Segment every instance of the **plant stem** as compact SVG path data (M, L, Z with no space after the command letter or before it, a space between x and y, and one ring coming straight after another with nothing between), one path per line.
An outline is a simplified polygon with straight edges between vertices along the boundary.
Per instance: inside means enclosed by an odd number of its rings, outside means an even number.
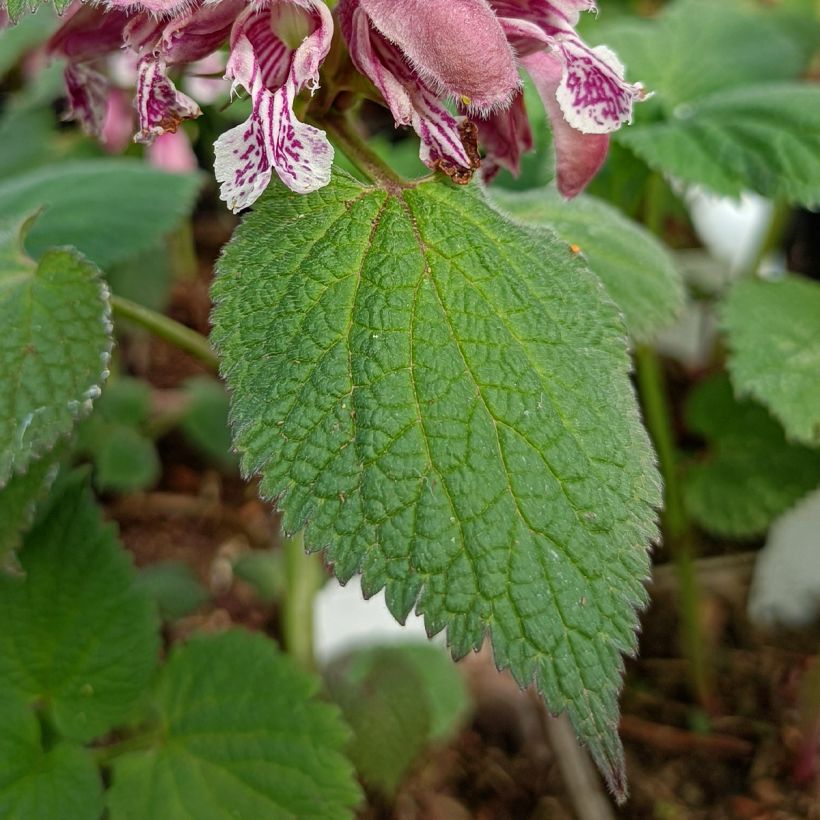
M337 114L322 119L321 126L326 130L348 158L364 175L374 182L379 182L389 190L403 187L407 183L397 174L374 152L370 149L356 131L347 117Z
M635 355L638 384L642 400L646 424L655 445L664 482L664 542L674 559L679 582L679 607L681 622L681 638L684 652L690 664L690 683L699 702L708 707L712 700L711 668L708 661L706 641L701 633L700 618L700 589L695 573L691 526L684 503L679 474L679 466L671 415L662 368L656 353L649 347L644 346L636 348Z
M154 731L139 734L129 737L107 746L98 747L91 750L95 763L100 767L107 766L114 758L132 751L140 751L149 749L156 744L159 735Z
M114 316L131 321L188 353L212 370L218 370L218 359L206 338L197 332L166 316L118 296L112 296L111 301Z
M773 201L773 210L765 233L753 257L743 272L743 276L750 277L754 276L767 256L779 247L791 215L791 208L786 200L779 198Z
M304 531L284 540L286 592L283 607L283 640L285 648L299 666L308 671L315 670L315 661L313 635L313 611L316 594L321 586L324 575L320 556L316 554L306 554L304 543Z

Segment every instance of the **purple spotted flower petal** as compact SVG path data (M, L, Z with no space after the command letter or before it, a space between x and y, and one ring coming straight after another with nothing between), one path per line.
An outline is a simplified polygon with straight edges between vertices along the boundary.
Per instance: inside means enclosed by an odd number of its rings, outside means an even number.
M477 120L479 140L486 153L481 169L481 175L485 182L490 182L502 167L508 169L515 177L519 174L521 156L533 148L533 138L522 93L519 91L508 109L494 113L487 118Z
M458 182L467 182L479 164L475 126L451 113L442 98L446 95L458 95L462 105L472 109L483 107L487 110L508 104L519 83L511 51L499 27L483 0L424 3L411 15L404 4L389 4L380 0L342 0L338 7L340 22L354 65L377 86L398 125L412 126L421 139L420 158L428 167L441 170ZM481 32L469 31L469 22L486 24ZM472 54L469 67L465 62L463 53ZM375 11L376 19L371 18L369 10Z
M250 206L268 185L274 171L291 190L301 193L317 190L330 182L333 149L323 132L298 120L293 111L294 98L304 88L315 89L318 85L318 70L330 47L333 25L329 10L322 0L279 0L271 4L250 7L237 19L231 38L231 54L227 67L227 77L249 93L253 104L252 113L247 121L221 135L215 145L215 174L221 184L220 195L234 212Z
M139 65L136 104L140 125L140 129L133 139L137 142L149 144L157 137L167 132L175 132L182 121L200 116L201 110L195 101L177 89L167 76L165 61L150 55L141 59Z
M553 54L541 52L523 58L524 66L532 78L547 111L551 123L556 159L556 181L559 192L568 199L580 194L600 168L607 155L609 139L607 134L585 133L574 127L566 118L557 98L565 71L561 60Z
M64 74L68 103L65 119L78 122L85 133L91 136L101 137L106 117L108 105L109 81L104 75L83 63L69 63L66 68Z

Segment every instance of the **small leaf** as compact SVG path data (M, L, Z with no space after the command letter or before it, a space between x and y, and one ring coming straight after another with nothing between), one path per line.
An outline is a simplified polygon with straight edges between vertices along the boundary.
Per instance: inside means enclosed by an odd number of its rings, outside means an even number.
M155 485L161 475L161 463L154 442L134 428L120 424L112 424L104 426L100 439L94 442L92 455L95 469L94 482L98 490L115 493L125 493L149 489Z
M223 255L214 287L214 334L232 400L235 441L246 474L261 473L261 494L279 500L287 532L307 524L306 541L312 550L322 549L342 582L361 571L367 597L386 587L387 607L402 622L415 605L431 635L445 629L456 658L480 646L489 632L499 667L509 667L523 686L536 680L553 712L566 710L617 792L623 795L623 760L617 729L617 696L621 679L621 652L635 651L636 605L641 605L660 487L646 434L638 419L622 320L598 281L551 232L512 224L487 205L478 187L461 188L436 180L391 193L337 175L329 186L306 198L275 187L253 208Z
M18 548L23 535L33 521L37 506L46 496L58 469L58 463L49 455L30 464L25 473L13 475L6 485L0 491L0 564L5 553Z
M103 811L102 786L98 772L89 752L70 742L60 741L44 749L40 726L34 713L19 694L2 686L0 697L0 816L8 820L98 820Z
M722 312L722 321L731 353L727 365L737 393L750 395L767 406L783 425L789 438L813 446L820 446L820 284L802 277L790 275L778 281L742 280L731 289Z
M191 569L185 564L174 561L163 561L145 567L139 570L136 581L138 587L142 589L156 602L162 619L166 621L173 621L189 615L201 607L210 597L208 591L198 580Z
M31 461L50 450L59 439L71 430L76 420L88 414L105 378L112 343L108 294L96 267L70 249L48 250L37 265L18 251L20 227L0 222L0 325L4 328L0 344L0 465L0 488L14 472L24 471Z
M786 443L782 429L763 408L751 401L736 401L727 378L721 377L702 382L690 396L687 405L687 422L691 430L703 436L711 446L704 460L691 466L685 473L685 496L688 508L696 521L707 530L719 536L749 538L763 533L772 521L820 483L820 451Z
M327 671L326 677L331 697L342 709L344 717L355 733L348 750L360 774L367 783L390 795L394 793L409 769L429 744L448 740L465 717L470 705L467 691L458 671L439 647L420 644L389 647L374 647L353 653L334 662Z
M106 421L137 428L144 424L148 420L151 409L151 389L147 383L139 379L122 376L118 376L108 383L96 406L96 413L102 416Z
M737 196L745 190L752 190L769 197L781 197L798 204L811 205L820 201L820 89L810 84L783 83L766 85L753 85L720 92L679 108L670 120L624 129L617 135L618 141L632 150L652 167L688 183L700 184L719 194Z
M147 596L135 587L129 558L118 543L111 526L102 524L99 512L82 480L75 478L63 484L62 492L53 499L48 510L26 538L19 556L25 578L0 577L0 680L31 702L41 699L54 725L64 737L86 742L99 736L130 715L154 671L158 646L155 612Z
M239 630L215 636L198 636L174 650L161 676L154 700L164 732L156 748L115 758L113 765L113 784L107 796L111 820L143 820L154 817L166 820L229 820L235 817L313 820L351 817L359 796L350 765L341 753L347 734L335 708L317 699L318 682L296 669L288 658L277 651L271 640Z
M228 423L229 401L224 387L217 381L208 377L193 377L185 382L184 389L188 402L181 424L182 431L188 441L207 457L222 468L236 470L237 460L231 448L231 437Z
M672 323L683 307L684 295L682 281L669 254L661 243L641 226L627 218L611 205L589 196L582 196L567 202L553 189L543 189L516 195L495 194L493 199L514 216L524 221L549 226L576 252L583 254L591 270L599 277L617 305L623 310L631 336L638 342L648 341L659 331Z
M162 172L142 162L128 159L75 160L52 165L0 181L0 221L45 205L45 211L27 236L26 247L36 258L55 245L72 244L104 269L139 252L152 248L160 238L172 231L183 216L191 211L201 181L199 175L181 175Z

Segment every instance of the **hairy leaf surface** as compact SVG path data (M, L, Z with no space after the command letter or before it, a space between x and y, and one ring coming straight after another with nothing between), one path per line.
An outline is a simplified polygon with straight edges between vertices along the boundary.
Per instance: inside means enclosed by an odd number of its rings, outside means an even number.
M341 752L348 735L336 708L317 699L318 682L302 673L266 637L237 630L216 636L199 636L174 649L159 681L154 703L164 731L157 747L117 757L113 765L113 784L108 796L111 820L143 820L156 817L165 820L230 820L237 817L281 819L324 820L350 818L359 797L351 766Z
M89 753L74 743L62 741L45 747L38 719L21 696L0 684L0 816L7 820L98 820L102 812L102 784L96 767Z
M445 628L454 657L462 656L491 636L496 660L524 685L536 679L553 711L566 710L618 793L623 791L622 753L616 729L622 652L635 652L636 607L646 601L642 580L648 572L647 546L656 534L654 508L660 503L658 478L628 377L629 363L622 320L598 281L553 233L512 224L486 204L479 190L436 181L389 192L337 175L329 187L306 198L274 188L246 219L222 258L215 290L214 338L230 389L235 440L246 474L262 474L261 493L280 502L287 531L307 525L306 544L322 550L343 582L359 571L368 597L384 587L389 608L402 622L415 605L431 635Z
M820 445L820 283L796 276L788 276L778 281L742 280L733 287L723 308L722 319L731 352L728 364L733 383L739 393L751 395L767 406L781 422L790 438L814 446Z
M700 525L716 535L740 538L754 537L764 532L772 521L820 484L820 451L788 443L781 428L761 406L751 401L736 401L728 378L718 377L703 383L690 396L687 406L687 421L691 430L703 436L709 444L709 449L685 474L685 499L690 512Z
M157 617L148 596L134 585L130 560L118 542L110 525L105 525L84 481L71 477L51 503L49 509L26 537L19 555L24 577L0 576L0 681L31 703L39 699L62 736L85 742L97 737L128 716L154 673L158 648Z
M32 523L38 503L45 497L58 469L58 464L50 457L44 457L30 464L24 473L13 475L5 486L0 491L0 563L6 552L17 549L21 543L22 535Z
M652 167L689 183L702 184L716 193L735 196L749 189L767 196L779 196L793 202L810 205L820 202L820 88L807 84L783 83L749 86L720 92L678 108L669 120L621 130L617 136L618 141L632 150Z
M553 189L544 189L517 195L494 194L493 199L514 216L528 222L550 226L563 239L585 257L590 268L602 281L615 302L623 310L630 335L638 342L649 341L657 332L673 323L683 306L684 296L682 281L669 254L661 243L646 230L603 201L585 195L567 202Z
M24 471L30 462L53 447L59 438L71 430L76 420L89 412L105 378L112 342L108 293L96 267L70 249L50 250L35 264L18 249L20 225L0 222L0 325L3 329L0 346L0 487L16 472Z

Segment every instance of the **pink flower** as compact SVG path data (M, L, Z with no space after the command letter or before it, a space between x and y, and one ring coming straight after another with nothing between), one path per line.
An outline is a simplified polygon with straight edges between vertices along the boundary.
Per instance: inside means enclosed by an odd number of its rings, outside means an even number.
M504 30L539 92L551 122L556 153L557 186L564 196L571 197L580 193L599 169L605 159L608 147L608 134L631 120L633 103L645 97L642 87L624 82L624 69L613 52L604 46L589 48L574 31L581 11L595 11L595 0L489 0ZM521 125L509 122L510 112L500 112L482 127L490 131L505 131L517 135L517 139L508 138L507 143L526 144L527 137ZM519 156L514 149L491 156L491 161L517 172Z
M273 172L292 190L303 194L318 189L329 183L334 150L323 132L298 120L292 110L295 96L306 87L313 92L318 86L318 70L330 47L333 25L329 9L322 0L271 0L251 5L237 18L231 34L231 51L226 74L235 87L242 86L252 97L252 113L247 121L221 135L215 143L215 174L221 185L221 196L235 212L251 205L268 185Z
M486 0L341 0L338 7L340 23L354 63L377 87L391 111L397 125L411 125L421 139L420 159L429 167L441 169L458 181L467 181L478 164L474 130L450 113L445 103L447 98L460 102L467 111L485 114L508 106L520 84L514 56L498 20Z

